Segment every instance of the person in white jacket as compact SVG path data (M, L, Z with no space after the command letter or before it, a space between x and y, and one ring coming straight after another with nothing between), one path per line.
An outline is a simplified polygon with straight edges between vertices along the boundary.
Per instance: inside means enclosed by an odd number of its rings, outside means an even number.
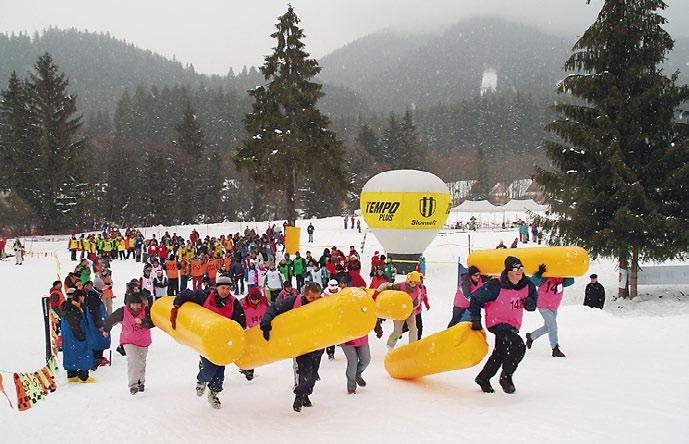
M23 263L23 257L24 251L23 253L24 248L19 238L16 238L16 239L13 245L13 250L15 254L15 261L16 259L15 265L22 265Z
M155 277L153 279L154 294L155 301L159 298L167 295L168 278L163 274L163 270L158 270Z
M274 262L270 262L267 269L265 274L264 285L267 298L273 302L274 302L280 292L282 288L282 276L280 272L276 268Z

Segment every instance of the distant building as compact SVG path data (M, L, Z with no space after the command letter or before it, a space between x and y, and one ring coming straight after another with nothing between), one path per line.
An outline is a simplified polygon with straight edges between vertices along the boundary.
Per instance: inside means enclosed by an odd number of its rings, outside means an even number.
M503 205L509 201L510 197L508 196L507 187L502 183L499 182L493 186L489 192L488 199L493 205Z
M531 199L540 204L544 204L545 200L543 189L539 184L534 181L533 180L523 194L522 199Z

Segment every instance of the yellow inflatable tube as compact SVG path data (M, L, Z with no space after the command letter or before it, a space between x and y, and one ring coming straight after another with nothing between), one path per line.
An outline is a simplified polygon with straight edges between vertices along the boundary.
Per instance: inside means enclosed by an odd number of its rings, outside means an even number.
M170 296L158 299L151 308L151 317L154 324L174 338L177 342L190 347L212 362L217 365L226 365L235 361L245 351L245 333L241 326L236 322L219 315L199 305L192 303L185 303L179 308L175 330L171 328L170 317L174 297Z
M376 324L376 313L373 301L363 289L348 288L335 295L325 297L277 316L273 321L269 341L265 340L258 324L246 331L246 348L244 354L234 362L240 369L251 369L280 360L294 357L335 344L339 344L368 334Z
M469 368L479 364L488 351L488 345L486 341L484 332L471 330L471 322L462 322L444 331L429 336L411 344L399 347L387 354L384 363L386 370L393 378L404 379L412 379L443 372Z
M413 302L410 295L404 291L394 290L386 290L379 293L375 301L375 306L377 317L384 319L397 320L406 320L410 315L413 308ZM376 289L366 289L367 294L372 297Z
M559 277L575 277L584 275L589 270L589 256L583 248L574 246L555 246L551 247L544 247L509 249L476 250L471 253L467 259L468 266L477 266L482 274L499 275L504 269L504 261L507 256L514 256L520 259L525 268L525 273L532 274L536 272L539 264L547 264L547 271L544 276Z

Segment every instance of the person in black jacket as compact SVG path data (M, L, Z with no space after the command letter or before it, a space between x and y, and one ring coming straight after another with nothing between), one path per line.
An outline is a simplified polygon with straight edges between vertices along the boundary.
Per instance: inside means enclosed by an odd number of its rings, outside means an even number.
M483 392L490 393L495 392L489 381L502 366L502 371L499 381L505 393L515 393L512 376L525 353L526 346L519 334L524 308L528 311L535 311L537 304L537 289L531 280L524 275L524 267L519 259L509 255L505 260L505 268L499 279L495 278L490 280L480 288L471 294L470 309L473 330L481 330L481 308L485 308L486 324L489 332L495 334L495 349L475 381L481 388ZM541 264L539 271L546 268Z
M590 276L591 282L586 286L585 293L584 305L592 308L596 308L603 309L605 300L605 290L603 286L598 282L598 278L597 274L591 274Z
M245 313L240 301L232 295L232 279L226 275L221 275L217 278L215 289L198 290L194 291L184 290L177 295L174 300L170 318L172 328L176 330L176 322L178 310L184 303L189 302L200 305L220 315L235 321L245 330L246 326ZM221 403L217 396L223 389L225 366L216 365L201 355L199 366L199 372L197 376L196 392L198 397L203 396L207 385L209 389L208 401L213 408L220 409Z
M300 412L302 407L311 407L312 404L309 398L313 391L314 385L317 377L321 359L324 349L319 349L300 356L296 357L298 379L298 383L294 389L295 397L293 408L296 412ZM276 302L268 308L260 323L260 327L263 332L264 337L268 342L272 329L272 322L275 317L283 313L314 301L321 297L322 289L318 283L310 282L304 285L303 291L303 295L291 296Z

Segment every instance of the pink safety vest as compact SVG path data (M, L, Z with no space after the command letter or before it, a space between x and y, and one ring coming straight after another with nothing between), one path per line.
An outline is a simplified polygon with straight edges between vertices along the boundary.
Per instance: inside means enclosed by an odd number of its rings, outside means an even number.
M400 284L400 290L403 291L407 292L411 297L415 308L421 302L419 297L420 293L419 290L419 286L418 284L416 285L411 293L408 292L406 282L404 282Z
M217 307L214 302L215 294L216 294L214 290L207 298L202 306L226 318L231 319L233 314L235 298L232 295L228 296L229 300L227 305L222 307Z
M493 301L485 303L485 315L487 329L496 325L504 323L511 325L517 329L520 329L523 315L523 300L527 298L529 293L529 286L525 285L522 289L518 290L501 288L498 297Z
M262 302L256 307L255 307L247 302L247 303L242 304L245 313L246 319L246 327L247 329L259 324L265 313L267 309L267 305Z
M470 307L470 302L463 293L460 284L457 288L454 300L454 307L463 308L465 309ZM479 278L478 284L474 284L470 279L469 281L470 294L474 292L483 285L482 278Z
M563 286L564 278L547 278L538 286L538 296L537 307L552 310L557 310L559 307L563 297Z
M296 308L300 308L298 307L302 306L302 297L301 295L297 295L297 297L296 297L293 305L293 309Z
M150 329L145 327L141 324L136 324L136 319L140 319L143 323L145 319L145 309L143 306L138 315L134 316L129 307L125 305L123 316L122 327L120 337L120 344L130 344L142 347L147 347L152 343Z

